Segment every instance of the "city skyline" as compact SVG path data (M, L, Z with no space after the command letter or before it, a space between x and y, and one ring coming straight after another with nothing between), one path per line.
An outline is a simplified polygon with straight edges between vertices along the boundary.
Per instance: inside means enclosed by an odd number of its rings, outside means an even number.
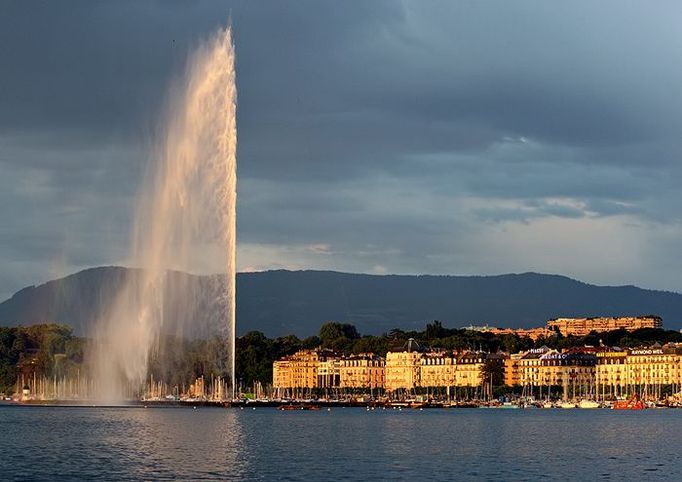
M682 474L674 441L682 431L682 260L678 255L682 233L682 125L681 4L672 0L591 2L404 0L70 0L64 1L0 0L0 345L0 472L7 480L592 480L678 480Z

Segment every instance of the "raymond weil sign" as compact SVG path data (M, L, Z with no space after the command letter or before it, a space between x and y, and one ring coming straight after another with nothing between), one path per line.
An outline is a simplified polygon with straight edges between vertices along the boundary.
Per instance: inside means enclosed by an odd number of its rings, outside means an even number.
M635 349L637 350L632 350L630 351L630 355L662 355L664 350L660 349Z

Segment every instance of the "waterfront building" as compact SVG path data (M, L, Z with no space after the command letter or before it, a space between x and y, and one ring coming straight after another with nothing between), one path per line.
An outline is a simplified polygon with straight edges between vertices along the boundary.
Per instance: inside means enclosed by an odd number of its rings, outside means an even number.
M273 362L273 389L280 389L289 388L293 386L291 365L288 359L284 358L283 359L277 360Z
M546 386L562 386L564 399L588 398L593 399L596 394L595 378L597 358L593 350L572 349L567 352L558 353L554 351L541 356L541 363L543 370L544 382Z
M419 371L421 352L407 350L396 352L388 352L386 356L385 373L385 389L392 392L398 390L412 390L419 385Z
M663 393L676 392L682 385L682 344L657 345L627 350L605 347L582 347L561 351L545 346L510 355L492 354L480 351L455 352L442 350L423 352L416 349L416 343L410 342L402 351L389 351L385 358L369 353L357 355L341 356L329 350L303 350L273 362L273 385L280 396L311 396L313 389L331 389L349 392L383 390L393 394L403 394L425 389L427 393L446 395L482 396L490 387L493 378L483 380L486 363L493 358L504 367L504 384L521 387L523 395L569 399L592 398L610 399L636 394L646 398L659 398ZM205 391L202 380L197 380L190 390L195 396Z
M513 362L506 363L504 367L510 367L517 372L504 376L508 380L517 381L527 395L538 395L542 397L544 388L544 394L550 396L550 389L560 390L564 399L582 396L589 396L595 392L595 378L597 358L590 350L581 349L562 352L544 347L529 350L520 356Z
M419 360L419 385L423 387L451 387L456 386L456 378L458 365L456 356L452 352L438 351L434 352L424 353Z
M357 390L360 389L371 390L384 388L385 380L385 359L371 353L352 355L343 358L339 360L339 372L340 380L339 385L341 389Z
M336 354L328 350L302 350L292 355L273 362L273 387L277 390L285 390L290 389L292 393L303 393L319 387L321 380L317 379L320 372L320 364L336 358ZM323 373L323 383L331 383L338 382L338 370L325 363Z
M321 349L314 350L302 350L290 356L284 357L273 362L273 388L281 394L309 393L313 389L339 389L364 388L368 389L383 388L384 384L384 359L372 354L352 355L348 357L343 357L334 351Z
M527 394L547 393L549 389L563 388L563 398L579 398L583 397L609 399L636 394L644 398L659 398L665 388L676 393L682 385L682 346L670 344L663 346L654 346L627 350L603 347L590 347L576 348L562 352L544 347L530 350L522 354L511 355L505 362L505 384L510 385L521 385Z
M340 387L340 359L336 356L326 356L320 358L318 362L317 373L317 382L316 387L327 389Z
M531 349L519 355L516 361L516 374L515 378L520 386L524 387L524 390L529 387L532 393L532 387L545 386L544 380L548 378L543 374L541 374L541 356L554 352L544 345L543 347Z
M547 321L547 328L560 333L565 336L587 336L591 331L600 332L622 329L632 331L643 328L662 328L662 319L658 316L640 316L636 317L604 317L582 318L559 318Z
M482 385L483 381L482 374L482 369L488 357L487 353L480 351L467 351L457 356L457 366L455 382L455 387L476 387Z
M500 369L504 371L504 363L505 355L492 354L481 351L466 351L459 353L444 351L423 353L419 361L419 388L426 389L427 393L446 395L449 400L454 395L457 399L462 393L465 398L472 397L492 397L492 389L494 370L490 372L490 378L484 379L484 367L488 361L493 360L498 363Z
M682 348L677 345L670 344L662 347L657 345L629 350L626 358L627 382L631 392L646 398L652 397L659 398L663 387L667 385L678 386L682 383L682 371L681 362Z
M520 377L520 360L524 353L517 353L515 354L511 354L504 359L504 384L510 387L517 386L521 386Z
M597 391L601 398L612 398L622 396L626 393L626 388L628 384L627 353L625 350L614 348L602 350L596 353L597 361L595 377L596 376Z
M444 351L435 351L422 353L415 351L399 351L397 352L388 352L386 358L386 378L385 387L387 391L392 392L399 390L412 390L416 388L446 388L448 392L451 387L470 388L478 387L483 384L482 375L482 370L487 359L493 355L480 351L466 351L459 353Z

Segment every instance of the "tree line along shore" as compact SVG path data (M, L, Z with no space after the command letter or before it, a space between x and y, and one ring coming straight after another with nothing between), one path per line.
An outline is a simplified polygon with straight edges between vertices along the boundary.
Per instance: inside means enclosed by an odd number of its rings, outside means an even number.
M576 347L607 345L628 348L670 343L682 343L682 332L656 328L645 328L633 331L622 329L599 333L593 332L585 336L564 336L560 334L534 339L514 334L499 334L462 328L446 328L438 321L428 322L423 330L410 331L395 329L380 335L361 335L352 324L329 322L322 325L318 334L302 339L294 335L271 338L258 331L249 332L236 339L236 379L242 393L251 393L258 390L270 393L273 379L273 362L302 350L327 349L345 355L372 353L384 358L389 351L401 351L410 339L430 350L461 351L469 350L474 351L516 353L542 347L561 351ZM58 380L81 380L88 379L87 352L92 346L88 338L76 336L68 326L56 324L41 324L29 326L0 327L0 394L9 398L28 381L42 379L45 384ZM218 336L209 339L191 340L166 336L161 338L159 345L150 355L148 372L152 380L160 381L177 392L187 391L197 379L225 379L229 377L227 367L227 341Z

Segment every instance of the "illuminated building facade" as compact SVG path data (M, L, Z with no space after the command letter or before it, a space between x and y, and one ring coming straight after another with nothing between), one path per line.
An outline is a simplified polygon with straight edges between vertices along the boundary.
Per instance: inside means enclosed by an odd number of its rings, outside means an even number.
M560 332L563 336L587 336L591 331L600 332L611 331L621 329L632 331L643 328L662 328L663 325L661 317L655 316L641 316L637 317L605 317L583 318L559 318L547 321L547 328L556 332Z
M340 380L339 385L341 389L363 389L368 390L379 389L383 389L385 384L385 359L376 355L369 353L370 354L353 355L339 359L339 370Z

